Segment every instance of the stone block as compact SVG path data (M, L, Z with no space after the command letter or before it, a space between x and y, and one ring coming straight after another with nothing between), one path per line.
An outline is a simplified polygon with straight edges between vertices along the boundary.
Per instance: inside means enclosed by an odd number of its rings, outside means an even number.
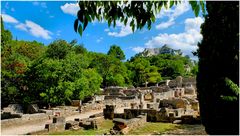
M81 100L72 100L71 102L71 106L77 106L75 107L80 106L83 104L81 104Z
M79 124L79 122L77 121L67 121L65 127L65 129L71 129L75 130L80 129Z
M36 113L40 112L39 111L39 108L37 104L32 104L28 105L27 109L27 113L31 114Z
M63 131L65 130L65 124L55 123L50 123L52 124L47 124L45 125L45 129L49 130L47 131L50 132Z
M53 123L64 124L65 124L65 117L53 117Z
M94 114L88 117L91 118L102 117L103 115L103 113L96 113L98 114Z
M182 120L175 120L174 119L173 124L178 124L182 123Z
M13 113L23 113L23 107L19 104L9 104L8 107L3 109L3 111L5 111Z

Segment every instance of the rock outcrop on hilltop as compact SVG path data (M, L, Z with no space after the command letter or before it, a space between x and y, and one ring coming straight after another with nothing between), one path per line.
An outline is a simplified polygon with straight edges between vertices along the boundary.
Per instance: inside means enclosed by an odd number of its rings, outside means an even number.
M145 57L150 56L152 56L162 54L166 54L177 55L181 55L182 53L180 49L179 50L175 50L171 48L167 45L166 44L160 48L145 48L145 49L144 51L140 53L140 55Z

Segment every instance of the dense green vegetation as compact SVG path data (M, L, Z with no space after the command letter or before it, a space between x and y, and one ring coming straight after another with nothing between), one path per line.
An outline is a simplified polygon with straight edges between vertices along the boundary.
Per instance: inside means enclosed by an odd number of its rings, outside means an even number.
M1 80L2 98L2 104L4 106L10 103L22 103L26 104L31 103L38 103L46 105L60 105L69 103L71 99L83 99L93 95L99 93L100 88L104 88L108 86L136 86L154 85L165 79L170 79L180 75L183 76L195 76L196 72L187 72L183 67L188 66L194 69L194 64L187 56L164 54L156 55L158 56L145 57L138 55L134 56L129 60L125 61L125 55L120 46L114 45L111 46L107 54L92 52L88 51L83 45L78 45L76 40L69 42L60 39L54 41L47 46L37 42L22 41L12 40L11 31L5 30L3 25L2 29L3 33L2 34L3 37L1 46L2 50L1 54L2 60Z

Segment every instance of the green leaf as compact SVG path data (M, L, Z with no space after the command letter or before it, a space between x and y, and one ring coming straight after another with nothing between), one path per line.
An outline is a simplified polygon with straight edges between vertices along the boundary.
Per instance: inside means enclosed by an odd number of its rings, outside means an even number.
M158 12L160 12L163 4L163 2L159 2L158 7Z
M112 19L110 17L108 20L108 27L112 26L111 25Z
M153 21L154 23L156 19L155 16L151 16L152 23Z
M114 20L113 23L113 27L117 26L116 25L116 20Z
M231 90L234 94L238 96L240 91L240 90L237 84L236 84L228 78L225 78L225 82L226 84Z
M76 19L74 23L74 31L77 32L78 24L78 19Z
M81 36L82 36L83 28L82 30L82 25L79 25L78 30L78 31L80 35Z
M163 1L163 2L165 9L168 9L168 3L167 5L168 2L167 1Z
M124 25L126 26L128 20L127 16L124 21Z
M122 17L120 21L123 22L124 22L124 17Z
M92 21L89 15L87 14L85 14L85 18L84 22L86 19L90 22Z
M148 28L150 31L151 27L151 21L149 20L147 22Z
M170 0L170 9L174 4L174 0Z
M78 18L80 21L81 22L83 23L83 11L81 10L79 10L77 14Z
M86 18L84 21L83 27L83 31L84 31L88 24L88 20Z
M194 11L196 18L199 14L200 8L198 4L194 10Z
M200 5L204 16L206 13L205 9L205 5L204 1L200 0Z
M132 30L134 33L135 28L135 24L132 24Z
M197 2L195 1L189 1L189 2L191 6L193 11L196 7L197 5Z

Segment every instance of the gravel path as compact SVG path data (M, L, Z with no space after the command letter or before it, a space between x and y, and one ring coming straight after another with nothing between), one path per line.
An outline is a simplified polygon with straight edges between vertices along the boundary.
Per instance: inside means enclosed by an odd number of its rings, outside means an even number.
M43 121L38 123L26 125L19 126L15 126L10 128L4 129L1 130L1 135L23 135L28 133L31 132L42 130L45 128L45 124L50 123L52 123L52 120L46 120L48 121ZM66 117L66 121L70 120L74 120L75 118L84 119L82 118L87 118L91 115L103 112L103 110L97 110L99 111L94 111L82 113L81 114L73 115ZM116 109L116 110L118 113L123 112L123 110L127 107L124 107L120 108Z

